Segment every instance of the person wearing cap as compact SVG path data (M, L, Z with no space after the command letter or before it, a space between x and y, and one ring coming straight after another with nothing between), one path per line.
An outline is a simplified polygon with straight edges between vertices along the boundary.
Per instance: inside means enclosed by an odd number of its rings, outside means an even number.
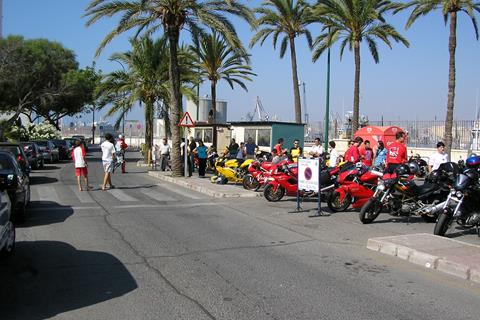
M122 173L126 173L126 166L125 155L125 151L128 147L128 145L126 144L124 136L121 133L118 137L118 139L116 142L115 147L118 160L121 163Z
M436 146L437 148L437 152L436 152L430 156L428 164L429 172L431 172L438 169L440 165L449 161L448 153L447 155L445 152L445 147L444 143L440 141L441 142L438 142Z

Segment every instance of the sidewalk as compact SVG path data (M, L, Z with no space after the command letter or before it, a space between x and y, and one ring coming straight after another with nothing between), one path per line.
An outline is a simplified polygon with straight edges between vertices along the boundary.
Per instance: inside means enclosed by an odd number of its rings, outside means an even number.
M210 182L210 177L208 174L206 178L200 178L195 174L191 177L187 178L183 177L172 177L170 171L149 171L148 174L153 177L157 178L161 180L176 184L188 189L196 191L217 198L237 198L242 197L248 198L264 196L261 192L257 192L246 190L240 185L234 185L232 182L225 185L221 185Z
M429 269L433 269L468 280L480 283L480 246L475 245L444 237L421 233L419 234L374 238L369 239L367 243L367 248L385 254L397 257L418 265L422 265Z

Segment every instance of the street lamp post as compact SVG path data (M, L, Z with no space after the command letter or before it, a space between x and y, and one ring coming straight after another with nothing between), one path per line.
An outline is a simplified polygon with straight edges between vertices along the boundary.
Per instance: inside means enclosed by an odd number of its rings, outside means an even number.
M324 149L328 151L329 125L329 111L330 91L330 47L328 47L327 58L327 72L326 93L326 98L325 119L325 125L324 144Z
M125 106L125 101L122 101L122 132L124 135L125 131L125 113L126 115ZM124 72L126 73L126 70L123 64L118 60L115 59L111 61L114 61L120 64Z

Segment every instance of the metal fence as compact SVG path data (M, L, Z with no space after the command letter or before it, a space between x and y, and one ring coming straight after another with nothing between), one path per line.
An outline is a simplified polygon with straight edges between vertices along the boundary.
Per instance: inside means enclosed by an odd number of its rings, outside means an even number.
M386 121L369 121L368 125L381 126L398 126L404 129L408 134L408 147L429 148L435 147L436 143L444 140L445 126L445 121L431 120L432 121L416 120ZM453 122L452 137L453 135L452 146L453 149L475 150L480 150L480 121L470 120L457 120ZM335 121L331 121L329 125L329 139L347 138L349 131L347 127ZM313 141L314 138L319 137L323 142L325 123L322 121L311 124L311 131L304 141Z

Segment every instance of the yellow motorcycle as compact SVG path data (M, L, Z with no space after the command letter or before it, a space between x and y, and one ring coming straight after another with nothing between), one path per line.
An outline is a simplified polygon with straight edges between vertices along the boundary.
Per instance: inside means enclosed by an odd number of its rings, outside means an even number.
M229 182L232 182L236 184L243 182L243 178L248 171L248 167L253 161L253 159L240 160L236 159L230 159L227 157L219 157L215 163L216 175L211 177L211 183L225 184Z

